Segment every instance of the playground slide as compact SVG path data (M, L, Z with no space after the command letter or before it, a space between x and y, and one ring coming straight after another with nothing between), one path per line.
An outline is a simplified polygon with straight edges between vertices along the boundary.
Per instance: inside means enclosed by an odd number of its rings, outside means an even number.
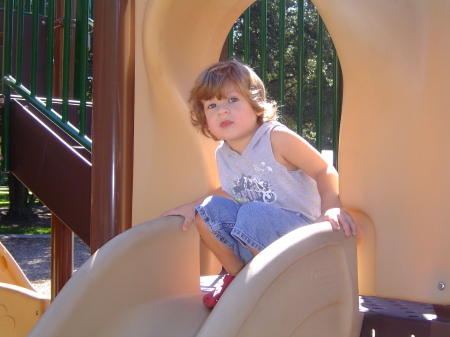
M327 225L313 226L293 232L272 245L253 260L235 280L212 313L202 306L199 285L198 235L194 228L187 233L180 232L181 220L175 217L143 223L171 207L191 199L214 185L211 151L190 128L185 106L188 89L200 70L217 59L224 39L231 24L251 1L207 0L176 1L172 0L136 1L136 40L144 44L143 48L136 47L136 94L133 222L142 223L114 239L102 248L76 273L32 331L29 336L206 336L285 335L300 336L315 321L314 335L335 336L357 336L358 321L355 270L354 239L342 238L342 232L332 232ZM447 216L450 162L448 154L450 114L450 96L446 93L450 79L448 24L450 8L443 0L428 1L314 0L339 52L345 83L339 160L341 180L341 195L344 206L352 208L359 227L359 281L361 294L449 305L449 261ZM271 316L283 319L275 335L271 329ZM149 206L147 195L152 190L157 196ZM212 178L205 184L205 176Z
M237 277L227 290L214 310L205 307L202 302L203 294L200 290L199 240L198 233L193 226L188 232L181 231L182 217L168 217L147 222L134 227L113 239L101 248L75 273L31 332L28 337L117 336L168 336L172 337L207 336L311 336L312 330L320 337L344 336L350 337L359 335L361 319L358 309L358 301L356 271L356 238L346 239L342 232L333 231L328 223L304 227L287 235L273 244L256 257Z
M0 336L17 337L26 335L40 318L50 304L50 299L35 290L7 249L0 242Z

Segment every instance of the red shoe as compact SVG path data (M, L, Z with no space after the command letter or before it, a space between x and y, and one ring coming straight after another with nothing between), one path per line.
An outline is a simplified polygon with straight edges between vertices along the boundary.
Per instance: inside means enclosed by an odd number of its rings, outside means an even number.
M228 274L224 276L222 286L217 288L213 291L209 292L208 293L204 295L203 300L204 305L211 308L214 308L223 293L236 276L234 276Z

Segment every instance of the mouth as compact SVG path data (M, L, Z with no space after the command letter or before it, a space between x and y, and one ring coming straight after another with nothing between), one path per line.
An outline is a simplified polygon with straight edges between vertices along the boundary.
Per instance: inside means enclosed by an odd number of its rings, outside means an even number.
M232 125L235 122L233 122L229 120L225 120L221 122L220 125L221 128L226 128Z

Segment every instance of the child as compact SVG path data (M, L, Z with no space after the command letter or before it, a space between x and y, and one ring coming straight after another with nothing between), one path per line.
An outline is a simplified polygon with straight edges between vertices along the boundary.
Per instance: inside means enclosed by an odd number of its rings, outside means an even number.
M329 221L335 230L342 227L346 236L357 235L356 227L350 215L342 209L338 194L338 174L332 166L327 164L320 154L301 137L276 121L276 104L267 101L263 83L251 68L236 61L227 61L215 64L203 71L193 87L189 101L191 105L191 121L205 136L222 141L216 151L221 186L204 197L166 212L162 216L180 215L185 218L183 230L187 230L193 221L196 225L203 241L215 255L229 274L224 277L222 288L205 295L204 304L212 308L236 274L259 252L280 237L297 228L316 222Z

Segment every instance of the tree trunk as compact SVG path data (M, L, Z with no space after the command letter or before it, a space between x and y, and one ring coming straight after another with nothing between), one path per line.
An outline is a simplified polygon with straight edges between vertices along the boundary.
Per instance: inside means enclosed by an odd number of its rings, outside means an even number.
M4 219L13 220L29 220L37 216L33 213L33 206L36 199L34 195L30 195L28 190L12 173L8 173L9 196L10 206L7 214Z

